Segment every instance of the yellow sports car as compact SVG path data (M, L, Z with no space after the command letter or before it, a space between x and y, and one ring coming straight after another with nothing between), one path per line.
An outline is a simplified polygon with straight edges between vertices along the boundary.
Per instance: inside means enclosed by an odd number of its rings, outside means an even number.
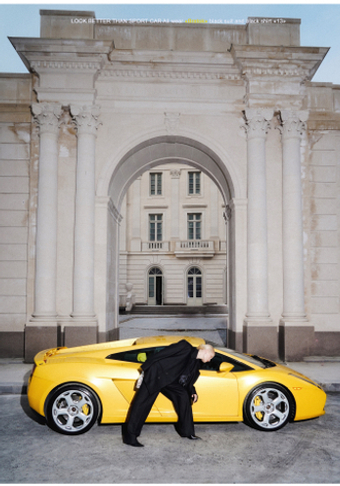
M180 341L183 337L179 336L154 336L69 348L56 348L38 353L35 357L35 363L28 383L28 398L31 408L46 418L47 424L54 430L63 434L74 435L87 432L97 420L101 423L123 423L126 419L130 404L135 393L135 387L139 374L139 367L147 358L170 344ZM285 366L260 357L241 354L223 347L215 347L215 356L209 363L201 363L200 376L195 385L199 398L198 402L193 405L194 422L243 421L254 428L264 431L273 431L282 428L288 421L310 419L324 414L326 395L319 385L303 375ZM147 422L175 422L177 417L171 402L160 393L148 417ZM190 344L196 347L205 342L202 338L184 337Z

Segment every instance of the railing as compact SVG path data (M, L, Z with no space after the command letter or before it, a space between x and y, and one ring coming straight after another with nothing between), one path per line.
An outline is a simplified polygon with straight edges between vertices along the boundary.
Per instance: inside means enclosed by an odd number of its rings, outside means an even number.
M214 250L214 242L211 240L183 240L185 241L180 241L176 242L176 250L192 250L201 249Z
M186 258L190 256L194 256L200 258L209 258L213 257L215 253L214 244L214 240L184 240L180 241L176 241L175 250L175 254L177 258Z
M142 242L142 251L155 251L160 250L165 251L169 251L169 242L167 241L149 241L147 242Z

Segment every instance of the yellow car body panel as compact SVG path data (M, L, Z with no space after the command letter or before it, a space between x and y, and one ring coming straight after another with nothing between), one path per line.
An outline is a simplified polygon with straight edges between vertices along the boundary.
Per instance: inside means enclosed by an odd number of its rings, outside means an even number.
M129 407L135 393L135 383L140 375L139 370L146 357L146 351L158 346L162 347L183 339L187 340L194 346L204 343L203 339L179 336L155 336L70 348L57 348L40 352L35 356L35 368L29 380L28 393L29 404L35 411L44 417L49 396L56 388L66 384L81 384L91 389L98 397L101 408L101 423L123 423L126 419ZM213 371L206 369L200 370L200 376L195 385L200 400L193 405L194 421L242 421L244 417L244 406L251 391L263 383L280 385L290 392L294 400L296 409L295 420L302 420L323 415L326 399L326 395L319 385L297 372L285 366L277 364L264 368L254 360L250 363L247 355L238 354L236 358L232 351L217 348L216 352L221 357L231 358L248 367L247 371ZM160 393L146 421L153 422L166 422L175 421L177 417L171 402ZM107 359L110 354L135 351L138 362L125 361L118 359Z

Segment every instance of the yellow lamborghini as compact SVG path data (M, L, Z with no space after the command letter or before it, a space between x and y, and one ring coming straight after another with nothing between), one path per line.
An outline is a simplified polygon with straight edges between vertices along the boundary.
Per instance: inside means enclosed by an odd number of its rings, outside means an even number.
M121 423L125 421L134 394L140 366L147 358L170 344L182 340L183 336L154 336L69 348L57 348L37 353L28 386L28 398L31 408L46 418L47 424L54 430L63 434L74 435L87 432L95 423ZM202 364L199 378L195 385L200 400L193 405L194 422L212 422L243 421L254 428L264 431L275 431L285 426L287 422L313 418L324 414L326 395L319 385L303 375L285 366L257 356L242 354L223 347L215 347L215 357L208 363ZM175 422L177 417L171 402L160 393L146 421L151 422ZM195 348L206 341L200 338L184 337Z

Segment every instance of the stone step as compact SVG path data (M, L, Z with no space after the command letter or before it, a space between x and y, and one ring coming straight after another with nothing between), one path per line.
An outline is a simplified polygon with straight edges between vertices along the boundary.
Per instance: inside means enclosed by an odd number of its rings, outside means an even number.
M129 314L132 315L204 315L211 314L228 315L228 306L224 305L198 306L180 306L182 305L174 306L169 305L157 306L138 305L133 307L133 308ZM128 313L122 312L120 314L126 314Z

